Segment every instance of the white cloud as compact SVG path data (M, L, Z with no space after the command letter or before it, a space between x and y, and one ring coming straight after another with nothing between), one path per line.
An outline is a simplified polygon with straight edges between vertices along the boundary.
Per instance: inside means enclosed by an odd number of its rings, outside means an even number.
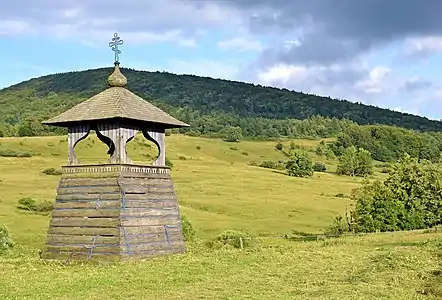
M392 70L387 67L380 66L374 68L370 70L368 78L361 80L356 83L355 88L360 90L366 93L379 93L384 92L385 89L388 88L385 84L385 78L390 74Z
M25 21L17 20L3 20L1 21L0 22L0 36L13 36L25 34L29 33L34 32L33 28L26 22Z
M219 41L217 44L219 48L225 49L243 51L259 51L263 49L263 47L262 43L258 40L253 40L240 37L236 37L231 39Z
M269 85L275 85L280 87L290 85L290 82L296 81L297 82L302 81L305 77L309 75L309 71L305 67L289 65L285 64L278 64L263 70L259 70L256 74L257 80L260 84Z
M438 52L442 52L442 36L429 36L427 37L414 38L406 40L405 45L405 53L410 56L420 55L425 56Z

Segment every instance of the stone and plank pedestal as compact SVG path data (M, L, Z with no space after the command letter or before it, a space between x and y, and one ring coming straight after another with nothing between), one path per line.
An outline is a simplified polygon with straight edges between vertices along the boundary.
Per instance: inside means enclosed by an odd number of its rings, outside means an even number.
M168 167L115 164L105 165L86 165L66 166L62 168L63 173L58 187L56 199L48 232L46 247L42 254L42 258L71 259L91 259L119 261L152 257L153 256L186 252L181 228L180 213L173 185Z

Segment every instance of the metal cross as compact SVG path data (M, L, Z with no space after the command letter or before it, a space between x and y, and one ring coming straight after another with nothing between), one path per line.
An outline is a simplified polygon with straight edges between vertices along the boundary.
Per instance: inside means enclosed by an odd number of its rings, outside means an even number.
M115 54L115 61L116 63L120 61L119 60L118 55L122 53L121 52L118 48L118 46L123 44L123 40L121 40L117 33L114 33L114 37L113 37L111 42L109 42L109 48L110 46L113 52L114 50Z

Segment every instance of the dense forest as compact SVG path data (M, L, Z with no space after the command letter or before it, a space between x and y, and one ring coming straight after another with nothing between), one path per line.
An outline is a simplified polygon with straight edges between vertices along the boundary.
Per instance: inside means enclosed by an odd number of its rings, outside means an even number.
M366 105L280 89L256 85L189 75L176 75L164 72L148 72L122 68L123 72L128 79L128 87L132 91L192 125L192 130L204 134L215 131L227 125L241 127L245 136L261 136L266 137L311 135L322 136L330 134L328 127L327 122L331 123L340 130L352 122L362 125L367 124L383 124L424 131L437 131L442 129L442 122L432 120L422 117ZM63 111L106 88L106 80L112 71L111 67L98 69L49 75L23 82L0 91L0 122L3 126L3 134L14 134L13 125L16 130L19 123L39 121ZM302 129L311 122L299 122L317 116L323 116L317 129ZM44 133L53 131L45 128Z
M438 160L442 147L442 122L367 105L279 89L237 82L186 75L175 75L171 73L138 71L122 68L123 72L128 79L128 88L137 94L181 120L192 126L180 129L180 133L220 137L232 131L242 137L260 139L287 137L292 138L315 138L338 137L331 147L337 155L350 146L367 149L376 160L383 161L397 160L405 152L420 159ZM41 121L64 111L106 88L106 79L112 71L111 67L91 70L50 75L26 81L0 91L0 136L28 136L64 134L65 128L42 126Z

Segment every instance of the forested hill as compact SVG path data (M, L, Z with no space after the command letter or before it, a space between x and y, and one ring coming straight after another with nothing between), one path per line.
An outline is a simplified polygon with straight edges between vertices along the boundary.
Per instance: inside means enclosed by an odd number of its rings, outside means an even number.
M155 103L168 110L183 108L202 115L216 114L251 119L304 119L318 115L330 118L348 119L360 124L384 124L425 131L437 131L442 130L442 123L421 117L343 100L339 100L280 89L224 80L188 75L178 75L162 72L149 72L121 68L128 80L128 88L137 94L148 99L156 99ZM0 123L15 125L22 121L24 117L34 116L39 118L48 117L69 108L88 97L105 89L107 84L106 80L112 71L111 67L91 70L55 74L29 80L7 88L0 91Z

